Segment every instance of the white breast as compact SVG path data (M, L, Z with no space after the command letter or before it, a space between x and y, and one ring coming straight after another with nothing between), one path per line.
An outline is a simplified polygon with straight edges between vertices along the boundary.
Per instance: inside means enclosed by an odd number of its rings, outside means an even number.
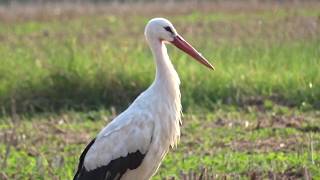
M145 103L151 103L147 105L148 111L152 114L148 117L152 117L152 121L154 122L154 129L151 143L148 151L144 159L142 164L136 169L131 171L127 171L122 178L122 180L130 180L135 179L148 180L157 170L170 147L174 147L178 143L180 136L181 112L181 105L179 85L179 79L174 79L175 83L169 82L172 85L159 87L156 83L151 86L150 87L141 98L141 102L142 101L146 100ZM139 101L139 98L136 100ZM174 77L178 78L178 76Z

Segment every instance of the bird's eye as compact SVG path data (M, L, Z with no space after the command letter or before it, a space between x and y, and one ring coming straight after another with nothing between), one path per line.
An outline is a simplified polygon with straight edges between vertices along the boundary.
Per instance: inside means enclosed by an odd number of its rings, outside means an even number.
M165 29L165 30L173 34L173 32L171 28L172 27L167 26L163 28Z

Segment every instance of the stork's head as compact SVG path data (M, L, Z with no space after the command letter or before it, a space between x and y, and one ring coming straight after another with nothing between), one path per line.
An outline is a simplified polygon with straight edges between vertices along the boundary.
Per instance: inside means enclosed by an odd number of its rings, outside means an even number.
M155 18L150 20L146 26L145 31L145 35L148 41L157 40L161 42L168 42L174 45L189 55L202 64L206 66L211 69L215 69L214 68L203 56L186 41L179 35L174 27L171 22L166 19L162 18Z

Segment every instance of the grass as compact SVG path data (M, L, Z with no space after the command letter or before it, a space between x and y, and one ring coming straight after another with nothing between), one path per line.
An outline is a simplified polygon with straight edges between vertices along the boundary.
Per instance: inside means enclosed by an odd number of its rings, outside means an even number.
M107 13L83 15L72 15L68 18L46 16L42 13L35 17L24 20L8 20L1 23L0 30L1 41L0 52L2 56L0 71L0 103L6 113L14 104L18 112L54 111L58 109L95 109L102 106L107 107L113 106L124 108L143 90L151 83L154 77L154 67L150 51L144 40L143 31L145 24L151 17L164 15L162 11L140 13L133 8L131 12L123 12L112 15ZM170 47L169 52L182 81L183 105L186 110L198 108L212 109L217 104L234 104L241 105L249 102L253 99L268 100L289 106L319 108L320 86L320 75L318 70L320 53L319 48L319 28L316 27L319 20L319 14L316 8L319 5L298 7L274 6L261 9L249 6L249 11L225 7L216 12L214 3L200 11L196 9L190 9L185 12L172 12L167 16L176 26L177 30L208 58L216 67L216 72L210 72L176 49Z
M73 11L67 8L44 9L35 7L26 11L18 7L0 9L0 18L4 21L0 21L0 104L1 108L0 125L0 179L71 179L74 173L79 155L89 140L95 136L103 126L109 122L152 82L154 75L154 67L151 53L144 40L143 34L144 26L149 19L156 16L163 16L171 20L179 32L208 58L216 67L216 71L212 72L201 66L179 51L169 45L169 53L181 79L182 100L184 111L181 142L177 149L172 150L165 159L154 179L162 179L166 177L180 177L180 172L189 173L205 167L214 177L224 179L308 178L319 179L320 159L320 103L319 99L320 95L320 52L319 3L283 4L201 3L196 5L180 4L179 9L168 6L160 7L152 4L130 6L103 6L77 9Z
M276 177L282 177L301 178L305 176L305 171L314 179L320 178L319 170L320 164L320 156L319 111L303 112L297 109L288 109L284 107L274 105L271 110L267 110L263 107L251 106L244 109L238 109L227 106L206 115L184 114L181 141L177 149L172 149L165 159L154 179L161 179L165 177L178 177L181 172L197 171L201 167L207 167L209 173L217 177L239 178L246 179L254 175L258 178L266 178L272 175ZM67 112L59 114L52 114L29 116L22 116L13 123L11 118L3 117L0 122L1 135L0 152L2 172L9 179L71 179L75 170L79 155L86 144L107 123L113 118L112 112L100 109L100 111L92 111L88 113L76 112Z

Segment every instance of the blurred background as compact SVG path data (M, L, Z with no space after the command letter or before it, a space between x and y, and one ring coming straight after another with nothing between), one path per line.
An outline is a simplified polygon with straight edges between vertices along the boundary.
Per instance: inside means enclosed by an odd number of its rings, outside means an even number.
M151 53L144 38L144 27L152 17L165 17L173 23L179 33L203 54L216 67L216 71L209 71L195 62L175 48L168 45L169 55L181 79L182 104L184 109L183 129L180 145L165 160L155 178L160 179L173 177L183 179L188 173L198 177L203 171L208 178L242 178L246 179L277 178L320 178L320 43L320 2L316 0L211 0L170 0L164 1L140 0L0 0L0 143L0 179L71 179L76 167L78 157L87 142L107 123L123 110L145 89L153 82L155 70Z

